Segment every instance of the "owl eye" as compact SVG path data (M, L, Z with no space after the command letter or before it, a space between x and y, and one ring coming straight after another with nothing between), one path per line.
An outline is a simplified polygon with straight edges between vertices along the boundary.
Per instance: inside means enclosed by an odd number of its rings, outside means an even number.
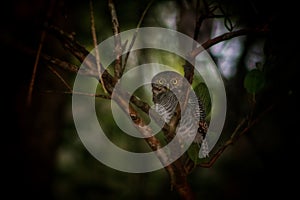
M172 82L172 84L176 85L178 82L178 80L177 79L173 79Z
M158 82L160 84L164 84L165 81L163 79L159 79Z

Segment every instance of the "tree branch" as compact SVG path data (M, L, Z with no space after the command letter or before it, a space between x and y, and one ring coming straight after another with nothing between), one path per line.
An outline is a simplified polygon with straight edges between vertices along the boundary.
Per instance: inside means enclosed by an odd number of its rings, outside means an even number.
M93 72L94 73L92 76L98 77L96 61L95 57L91 55L87 58L90 58L88 59L85 58L89 55L89 51L88 51L81 45L77 42L72 34L68 34L66 33L62 30L54 26L49 26L51 27L48 27L49 32L54 35L69 52L77 58L80 62L85 64L85 66L89 69L83 69L81 68L80 70ZM111 94L117 81L116 79L109 74L107 70L103 68L102 64L100 62L100 69L103 73L102 72L102 76L105 86L106 90Z
M70 86L58 72L50 66L47 67L52 71L50 72L54 73L56 75L67 88L69 91L72 91L72 88Z
M27 106L30 106L32 100L32 96L35 79L37 70L37 67L39 62L40 56L44 42L46 36L46 32L47 31L43 30L42 31L39 43L38 48L36 55L33 69L32 74L32 75L29 87L27 98ZM48 22L52 15L56 0L52 0L49 7L46 18L46 23Z
M122 70L122 74L126 66L130 53L135 41L138 33L138 31L147 12L154 1L155 0L151 0L148 4L143 12L141 17L139 21L134 34L132 38L132 40L129 46L128 51L126 54L123 67Z
M79 70L77 66L68 62L64 61L59 59L45 54L41 54L41 57L44 63L50 66L57 67L58 67L69 72L77 74L77 73L81 75L94 77L97 78L96 72L92 71L88 69L83 69Z
M48 27L46 27L48 32L54 36L59 40L64 48L65 48L81 62L83 62L86 57L89 53L89 51L76 41L73 34L69 34L65 32L56 26L51 25Z
M131 105L127 105L127 102L123 99L127 99L123 97L129 94L122 92L124 91L117 91L114 96L114 99L121 109L126 113L128 113L132 120L136 126L135 126L144 137L150 148L154 151L155 151L158 158L165 167L166 170L170 176L172 181L170 182L175 182L176 178L174 177L178 174L175 173L176 169L175 169L173 164L169 165L165 165L168 159L168 155L161 149L162 146L159 140L154 136L153 135L152 129L148 126L146 124L143 120ZM126 110L127 107L130 110Z
M111 99L111 97L107 95L100 94L96 94L81 92L70 90L72 91L59 91L47 90L43 92L50 93L66 94L73 95L78 95L92 97L107 99Z
M115 49L114 49L116 56L114 68L114 74L115 78L119 79L122 75L123 70L122 69L122 52L123 52L120 34L120 29L117 14L113 0L109 0L108 2L108 6L110 11L112 21L114 38L115 42Z
M270 31L268 27L266 25L265 27L257 28L249 28L241 29L239 30L226 33L223 34L212 39L210 39L203 43L200 47L196 48L190 52L189 56L192 58L194 58L203 51L209 48L214 45L226 40L232 39L232 38L245 35L260 34L266 34Z
M98 77L103 89L106 94L107 92L101 73L103 69L101 70L102 66L101 68L100 55L98 51L98 46L96 33L94 17L93 9L93 5L92 0L90 0L90 9L91 27L91 32L93 40L95 54L97 70L98 70Z
M271 111L274 107L274 105L271 105L260 114L256 119L249 121L245 119L242 120L237 126L231 136L216 152L212 157L208 163L201 163L197 166L205 168L210 168L217 160L220 156L227 148L235 143L239 138L250 130L253 126L259 122L264 115ZM242 127L245 126L246 124L246 127L241 130Z
M123 109L128 107L127 103L122 96L129 95L125 92L122 91L115 93L115 99L117 103L124 112L129 114L134 123L139 131L146 137L145 139L149 146L154 151L161 149L161 145L159 140L155 136L151 136L152 131L150 127L146 126L143 120L134 109L130 104L129 106L129 110ZM96 70L94 57L88 57L92 60L86 60L85 58L88 53L84 48L75 41L72 35L67 35L62 31L54 27L51 32L58 36L61 42L70 52L72 54L77 57L79 61L84 62L88 66L88 70L94 71ZM187 182L181 163L178 160L173 163L169 165L165 166L165 168L169 175L171 180L171 184L178 192L181 196L187 199L192 199L192 194L191 189ZM110 94L111 94L114 88L115 80L106 70L103 74L103 79L107 89ZM48 62L55 64L65 69L70 70L74 72L82 72L66 63L60 61L56 59L54 61L49 57L45 57ZM143 102L134 96L130 97L132 103L145 112L149 113L150 107L147 103ZM161 162L165 163L168 156L165 152L161 151L157 151L157 155ZM168 125L165 125L163 129L168 131ZM94 73L93 77L97 77Z
M141 133L142 135L146 136L145 140L151 149L158 152L157 156L163 164L169 156L165 152L156 150L161 149L161 143L155 136L151 136L152 132L151 128L146 125L144 121L130 103L129 107L123 97L129 94L120 90L114 99L123 111L129 114L136 127ZM115 36L115 43L116 61L114 71L115 73L113 78L105 69L103 76L103 82L106 86L108 92L110 95L113 91L116 80L122 76L123 71L121 63L121 59L122 49L121 40L119 36L119 27L117 18L112 0L109 0L109 7L111 12L114 32ZM87 69L94 73L97 68L96 65L96 58L91 56L89 61L85 59L89 52L77 42L74 39L73 35L69 35L54 27L49 29L61 42L63 46L73 54L80 62L84 62L87 66ZM190 187L187 181L187 174L180 159L165 167L166 170L170 176L171 184L183 199L194 199L194 196ZM196 48L190 52L191 58L194 58L205 49L209 48L213 45L225 40L242 35L261 33L266 33L267 29L244 29L227 33L212 39L202 44L202 47ZM144 112L148 113L151 107L146 103L134 96L130 96L130 102L138 107ZM180 118L180 106L177 106L177 116L173 116L171 126L165 125L163 129L164 133L169 133L170 129L175 132L177 124ZM191 84L193 80L193 65L186 64L184 67L186 77ZM217 159L228 146L232 144L233 140L229 140L216 154L217 155L213 163ZM61 66L67 64L57 61L53 62L53 59L47 60L51 63ZM63 66L67 69L75 71L72 66L66 65L69 67ZM201 164L201 167L205 167L205 164ZM124 109L128 107L128 110Z

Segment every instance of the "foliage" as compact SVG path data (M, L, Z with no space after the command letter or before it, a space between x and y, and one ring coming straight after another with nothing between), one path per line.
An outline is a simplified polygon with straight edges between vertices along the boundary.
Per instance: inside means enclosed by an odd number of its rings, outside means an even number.
M257 69L253 69L248 73L247 74L244 80L244 86L247 90L249 93L254 94L258 92L263 88L265 84L265 80L263 72Z
M297 32L290 33L289 29L294 26L293 4L289 2L276 3L265 1L250 1L246 2L234 1L154 1L146 13L147 1L119 1L115 0L114 4L117 12L121 31L139 26L161 26L177 29L199 41L218 62L217 55L210 51L211 47L220 44L229 44L232 38L246 37L240 57L235 60L236 72L231 78L224 78L228 101L227 119L221 138L207 163L200 162L195 156L199 146L192 146L188 152L193 161L192 170L187 176L189 185L196 197L210 199L270 198L279 196L281 191L287 199L293 188L285 191L281 183L289 183L284 179L278 182L281 177L296 177L298 171L289 160L297 150L298 133L294 129L297 124L297 110L299 102L294 99L297 93L297 74L299 49L297 45ZM8 117L13 122L9 124L5 147L8 151L8 160L4 164L9 172L4 184L12 187L11 198L20 193L32 199L100 199L105 198L130 199L177 199L181 190L180 185L170 181L170 171L160 170L156 172L138 175L117 172L99 163L87 152L78 139L72 120L70 105L74 75L86 53L93 48L93 39L91 35L90 9L88 2L56 1L45 1L33 2L35 6L21 1L10 1L6 7L12 11L2 17L3 23L0 40L4 61L9 62L2 65L10 72L3 75L13 77L14 83L7 82L4 86L4 97L14 98L4 105L10 110ZM95 24L98 43L112 35L111 15L106 1L99 1L94 4ZM109 136L121 146L130 149L148 151L150 148L145 141L134 142L123 135L107 117L104 122L113 133ZM259 40L263 40L264 70L254 69L249 72L245 65L248 51ZM99 84L97 101L99 108L98 114L107 113L109 97ZM204 101L207 112L211 109L209 96L203 83L194 88ZM213 21L220 19L227 30L214 37L210 33L215 29ZM172 60L172 56L164 56L161 61L181 69L183 62L177 58ZM134 108L146 113L148 107L140 101ZM255 97L255 102L249 99L249 93ZM27 91L30 84L33 93ZM196 48L195 55L202 50ZM137 96L143 96L143 92L138 92ZM171 23L176 15L175 25ZM51 24L58 29L51 30ZM142 53L136 55L148 57ZM27 105L28 95L31 100ZM157 52L155 56L164 55ZM272 191L264 186L269 185ZM145 15L141 23L138 21ZM111 75L114 70L112 63ZM12 56L17 59L7 59ZM160 140L165 136L159 135ZM33 74L33 65L36 70Z

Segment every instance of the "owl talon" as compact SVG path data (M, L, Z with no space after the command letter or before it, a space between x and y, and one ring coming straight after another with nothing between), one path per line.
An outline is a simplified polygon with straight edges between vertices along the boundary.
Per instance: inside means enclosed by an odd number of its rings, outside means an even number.
M199 153L198 157L201 158L205 158L209 157L209 150L207 141L204 139L202 142L199 152Z

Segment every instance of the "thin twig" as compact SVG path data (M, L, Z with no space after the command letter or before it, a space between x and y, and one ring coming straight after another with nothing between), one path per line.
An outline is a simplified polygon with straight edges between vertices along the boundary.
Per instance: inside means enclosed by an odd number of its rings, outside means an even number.
M53 73L59 78L62 83L66 86L69 91L72 91L72 88L70 86L63 78L55 69L50 66L47 67L51 70L52 74Z
M113 30L114 37L115 43L115 48L114 50L116 54L116 58L114 66L114 74L115 78L119 79L122 75L122 46L120 34L120 29L117 14L113 0L109 0L108 3L108 5L110 12L112 20Z
M32 100L32 95L35 82L36 75L38 63L39 63L40 56L44 42L46 36L46 32L44 29L41 34L41 35L38 47L37 52L35 59L34 65L32 73L31 81L30 81L28 93L27 98L27 104L28 108L31 104ZM56 1L54 0L52 0L49 7L46 18L46 22L48 22L52 15L52 14L55 4Z
M274 104L265 109L256 119L255 119L247 123L247 126L240 131L241 127L245 125L247 121L246 119L243 119L237 126L231 136L225 143L226 144L222 145L212 157L209 162L205 163L201 163L197 165L200 167L206 168L210 168L217 160L220 156L228 147L232 145L243 135L248 132L250 128L251 128L260 121L263 116L269 112L274 108Z
M200 29L204 20L209 16L210 16L213 11L211 12L210 13L209 7L206 1L204 0L202 0L204 9L201 13L200 11L200 15L197 20L197 14L196 17L196 23L194 33L194 37L192 38L196 41L198 40L198 36L199 36ZM200 5L200 0L197 0L196 8L196 12L199 9ZM196 43L193 43L193 49L196 48Z
M83 69L83 68L79 70L79 67L74 64L71 63L60 59L56 57L50 56L44 53L41 53L40 56L41 61L47 65L54 67L58 67L69 72L86 76L96 77L97 79L97 73L94 71L89 70L91 69ZM36 55L36 51L28 47L22 46L18 44L13 44L23 52L29 55L33 55L32 56Z
M137 37L138 31L143 21L146 14L154 1L155 0L151 0L147 5L144 11L143 12L141 17L139 21L135 31L131 42L129 46L128 51L126 54L122 70L122 72L124 72L129 56L132 48Z
M50 65L57 66L58 66L63 69L73 73L79 73L78 67L77 66L70 63L66 61L61 60L55 57L53 57L43 54L42 57L43 61ZM84 70L79 70L82 71ZM83 74L86 75L88 74Z
M203 51L209 48L214 45L223 41L231 39L235 37L246 35L257 34L265 34L269 32L269 31L268 27L264 27L260 28L249 28L241 29L239 30L226 33L223 34L212 39L210 39L205 42L199 47L196 48L188 55L192 58L194 58Z
M56 37L61 43L64 48L65 48L82 63L83 63L86 57L87 56L88 56L90 52L77 41L75 39L73 34L70 34L65 32L61 29L60 28L53 25L46 27L48 32Z
M30 83L29 88L27 99L27 106L29 107L31 105L33 89L34 87L35 80L37 68L39 61L40 56L42 48L46 34L46 32L44 31L42 31L40 40L36 56L33 70L31 79Z
M49 31L60 40L63 45L70 51L70 53L77 57L80 62L83 62L85 58L89 53L86 49L77 42L72 35L66 33L60 29L53 26L49 26ZM252 34L265 34L269 31L268 28L258 28L254 29L244 29L237 31L230 32L209 40L202 44L202 48L200 47L193 50L190 55L194 58L196 56L204 50L220 42L236 37L243 35ZM51 63L60 67L74 72L75 68L66 62L55 59L51 57L47 57L46 60ZM109 91L113 91L113 88L115 83L113 77L105 70L103 74L105 84ZM137 98L132 98L132 103L139 107L143 112L148 113L150 106L146 103L142 102ZM85 73L88 75L93 76L93 71L96 70L96 66L94 66L95 61L91 60L92 61L86 61L85 63L92 72L80 70L79 73ZM192 77L189 74L188 77Z
M110 99L112 98L108 95L100 94L95 94L82 92L72 91L59 91L47 90L43 92L50 93L56 93L63 94L78 95L84 96L95 97L106 99Z
M98 51L98 46L96 33L95 26L94 16L93 9L93 4L92 0L90 0L90 9L91 27L91 32L93 40L94 47L95 53L96 62L98 74L98 79L99 77L100 82L105 93L108 93L105 87L105 85L102 76L100 63L100 55Z
M89 51L77 42L72 34L68 34L59 28L54 26L49 26L48 29L49 33L53 34L69 52L77 58L83 64L88 68L83 70L85 72L92 72L96 71L95 75L97 72L96 59L93 55L89 55ZM107 70L103 68L103 67L100 62L101 71L103 71L102 76L102 77L104 81L105 87L108 92L109 93L113 93L112 92L117 81L109 74ZM81 72L82 68L78 71ZM88 59L85 58L88 56ZM95 76L93 75L91 74L91 76Z

